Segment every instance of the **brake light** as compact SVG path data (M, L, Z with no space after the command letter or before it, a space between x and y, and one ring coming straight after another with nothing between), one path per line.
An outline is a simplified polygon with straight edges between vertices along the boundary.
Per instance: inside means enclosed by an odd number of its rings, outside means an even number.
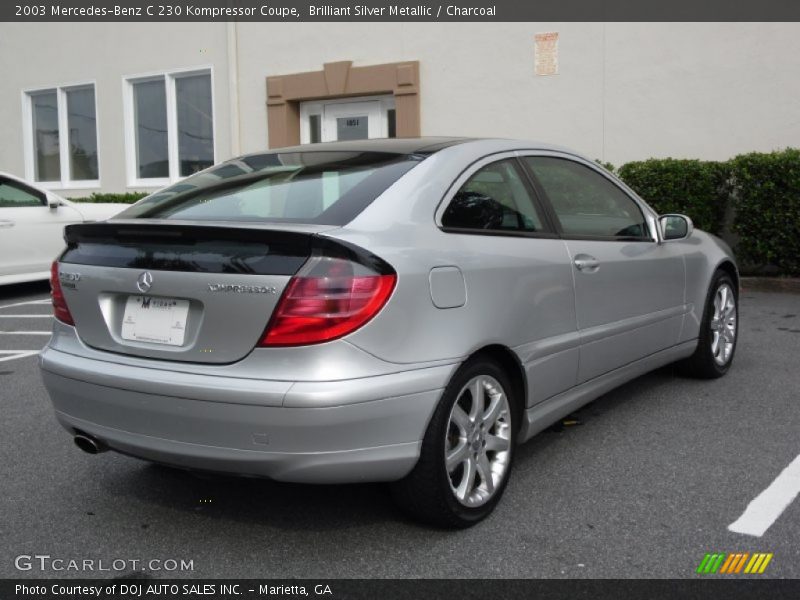
M353 332L373 318L383 307L393 291L396 281L396 274L379 274L357 263L341 258L319 256L313 258L291 279L278 304L260 342L259 346L288 346L314 344L339 338Z
M69 325L74 325L74 321L65 300L60 282L58 262L54 261L51 266L51 275L50 279L51 291L51 295L55 318Z

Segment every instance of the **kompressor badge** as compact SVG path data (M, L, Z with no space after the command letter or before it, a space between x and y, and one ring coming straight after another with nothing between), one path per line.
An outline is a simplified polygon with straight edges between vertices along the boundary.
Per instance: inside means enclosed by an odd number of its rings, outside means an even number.
M210 292L248 293L275 294L277 293L276 288L271 286L239 285L238 284L220 284L212 283L207 285Z

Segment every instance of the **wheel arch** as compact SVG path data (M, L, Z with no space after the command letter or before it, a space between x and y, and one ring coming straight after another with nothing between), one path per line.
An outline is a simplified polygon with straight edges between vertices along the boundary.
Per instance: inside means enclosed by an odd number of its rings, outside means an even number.
M736 296L738 296L740 291L740 279L739 275L738 270L734 264L731 260L726 259L718 264L715 270L720 270L728 274L732 278L735 285L736 291Z
M478 349L466 358L465 363L477 357L487 357L498 363L508 376L514 389L516 419L517 425L521 426L528 395L528 384L526 372L517 354L508 347L501 344L491 344Z

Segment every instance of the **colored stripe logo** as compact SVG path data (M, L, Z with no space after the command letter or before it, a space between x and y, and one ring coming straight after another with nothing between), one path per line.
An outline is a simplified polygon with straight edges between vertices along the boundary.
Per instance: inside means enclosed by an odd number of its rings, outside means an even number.
M763 574L773 557L773 553L706 553L696 570L697 574Z

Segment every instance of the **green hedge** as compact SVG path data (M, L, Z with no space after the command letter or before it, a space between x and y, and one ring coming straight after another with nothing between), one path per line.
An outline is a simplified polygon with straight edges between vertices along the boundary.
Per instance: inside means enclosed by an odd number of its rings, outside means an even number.
M148 193L142 192L132 192L130 193L115 194L113 193L93 193L89 196L83 197L70 198L71 201L76 202L99 203L118 203L131 204L148 195Z
M727 163L695 160L682 160L667 158L626 163L618 169L618 176L657 211L661 214L674 213L687 214L698 228L716 234L722 231L726 207L730 193L730 169Z
M752 153L738 156L730 161L735 190L732 199L735 216L732 230L740 237L736 247L737 255L742 262L749 266L770 267L788 275L800 275L800 149L787 149L783 151L768 153Z
M738 156L726 162L667 159L652 159L624 164L617 171L618 176L661 214L675 212L689 215L698 228L718 235L722 234L731 242L743 271L752 273L769 272L800 276L800 149L787 149L770 153L752 153ZM733 214L732 231L726 231L724 220L729 208Z

